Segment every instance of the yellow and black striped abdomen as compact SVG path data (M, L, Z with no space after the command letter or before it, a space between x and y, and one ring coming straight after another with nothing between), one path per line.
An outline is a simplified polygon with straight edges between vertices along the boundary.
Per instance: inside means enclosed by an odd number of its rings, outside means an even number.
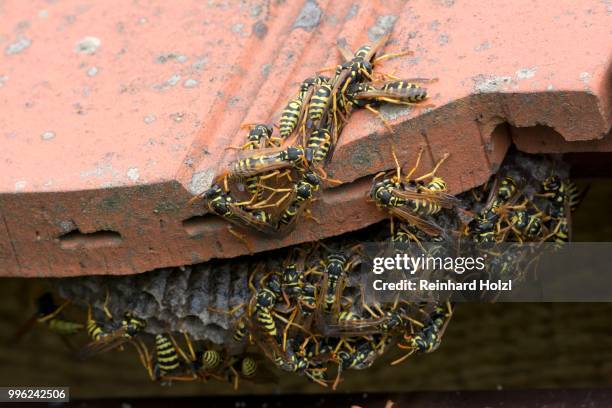
M157 359L157 364L162 374L170 372L179 368L180 364L179 358L176 349L173 344L171 340L166 336L162 334L157 334L155 338Z
M497 194L498 197L503 200L508 200L514 195L517 190L517 186L515 180L510 177L506 176L501 182Z
M275 337L277 333L276 325L273 317L269 310L263 308L259 308L256 313L257 321L261 328L265 331L267 335Z
M242 318L238 320L237 325L237 326L232 337L234 341L239 342L243 340L247 333L247 327L243 319Z
M583 194L578 188L574 182L568 181L566 186L567 194L567 198L568 202L571 212L575 211L581 202L583 198Z
M255 359L251 357L245 357L241 362L241 374L245 377L250 377L254 376L257 370L257 363Z
M293 222L299 210L299 204L295 203L293 203L287 207L285 211L283 211L279 220L279 224L283 225L287 225Z
M318 129L313 132L310 137L307 144L307 148L311 149L313 153L312 159L313 163L317 164L322 162L326 159L330 149L331 145L331 136L330 132L326 129Z
M259 183L259 176L255 175L255 176L248 177L245 181L245 187L248 192L252 194L257 196L257 198L261 198L263 194L263 189L260 188Z
M279 125L279 133L282 138L286 138L291 135L291 134L297 126L300 119L300 112L303 104L302 99L299 97L289 101L285 108L282 112Z
M206 350L202 356L202 367L206 370L212 370L219 366L222 360L221 354L215 350Z
M329 83L324 83L317 89L315 93L312 97L310 102L308 119L313 122L321 118L324 110L328 103L332 91L332 87Z
M70 335L74 334L83 329L83 324L73 322L61 319L56 318L49 321L48 324L49 329L54 332L63 335Z
M437 213L441 210L441 206L436 202L432 200L427 199L416 199L410 201L411 207L414 212L420 215L432 215Z
M88 335L93 341L99 341L105 334L105 333L98 323L94 320L90 318L87 322L87 326L86 327Z
M371 45L363 45L365 46L361 46L354 54L354 58L359 59L364 59L369 52L370 52L372 48Z
M431 190L432 191L438 191L445 192L447 189L447 185L445 181L442 178L438 177L434 177L427 185L427 189Z
M410 102L419 102L425 100L428 96L427 89L420 86L416 84L405 81L394 81L385 84L382 88L382 90L387 91L392 91L402 95L404 98Z

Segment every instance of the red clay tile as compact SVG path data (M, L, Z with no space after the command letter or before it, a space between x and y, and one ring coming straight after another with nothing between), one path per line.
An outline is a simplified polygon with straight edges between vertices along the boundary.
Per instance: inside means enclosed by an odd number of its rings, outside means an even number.
M208 187L213 176L234 157L226 146L240 144L246 132L238 130L241 123L273 120L301 80L320 68L338 62L335 39L345 39L353 48L394 28L387 50L414 50L413 57L387 61L380 67L402 77L439 77L439 82L429 87L436 108L420 114L409 109L387 108L382 110L396 127L391 136L369 112L357 112L345 130L330 169L332 176L348 183L391 167L391 145L408 164L421 144L429 146L423 169L447 152L452 154L440 172L455 193L482 183L502 160L510 140L526 151L610 151L612 9L602 1L514 1L495 5L482 1L437 0L344 2L307 0L302 2L152 1L145 5L115 1L85 3L69 0L61 2L8 2L0 10L1 22L0 96L2 100L0 164L0 275L59 276L90 274L125 274L247 253L245 247L227 232L223 221L206 217L193 219L203 211L184 205L191 195ZM381 219L382 214L363 198L369 182L365 179L328 191L312 209L323 225L305 222L289 238L254 240L257 251L324 237L360 228Z

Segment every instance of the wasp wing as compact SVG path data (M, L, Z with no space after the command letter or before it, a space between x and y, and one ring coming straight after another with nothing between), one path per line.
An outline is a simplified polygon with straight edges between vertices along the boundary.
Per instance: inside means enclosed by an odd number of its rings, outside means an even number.
M277 229L270 223L263 221L255 216L251 213L242 209L238 206L234 204L227 204L231 211L231 215L225 218L229 221L239 226L247 227L252 228L256 230L265 234L270 235L277 233Z
M120 328L96 341L92 341L86 345L76 354L79 359L87 359L97 354L106 352L119 347L130 340L124 328Z
M350 61L353 57L353 53L348 47L346 43L346 41L342 41L338 40L336 43L336 45L341 55L343 62Z
M413 225L425 233L431 236L438 236L445 231L439 226L432 221L424 219L401 207L392 207L388 209L392 215L402 220L403 221Z
M425 189L422 191L407 190L398 188L392 188L392 194L405 199L412 200L423 200L436 203L445 208L452 208L461 204L461 200L447 193L440 191L433 191Z

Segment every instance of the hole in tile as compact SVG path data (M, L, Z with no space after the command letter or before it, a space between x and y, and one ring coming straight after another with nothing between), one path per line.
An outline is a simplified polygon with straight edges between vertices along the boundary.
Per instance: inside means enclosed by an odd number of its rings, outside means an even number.
M99 248L117 246L121 244L122 240L121 234L115 231L109 230L102 230L90 233L83 233L77 229L62 235L59 238L61 248L71 250L82 248L90 249L95 248Z
M226 221L219 217L213 214L206 214L191 217L183 221L183 226L187 234L191 237L195 237L210 233L216 230L223 225L227 225Z

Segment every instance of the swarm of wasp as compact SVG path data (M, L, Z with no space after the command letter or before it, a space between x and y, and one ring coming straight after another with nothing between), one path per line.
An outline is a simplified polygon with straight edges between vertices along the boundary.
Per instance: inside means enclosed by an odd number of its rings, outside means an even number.
M394 346L407 352L391 364L398 364L414 353L431 353L439 347L454 310L452 301L413 302L397 297L391 302L368 302L358 278L365 255L357 240L343 242L302 244L288 250L277 260L249 264L248 297L234 307L222 310L211 308L206 312L228 316L234 326L221 346L191 336L188 330L164 327L149 330L146 319L129 309L111 314L109 292L96 310L89 303L82 323L64 319L63 312L69 301L57 306L49 293L38 299L38 311L18 333L18 338L37 321L64 337L86 332L88 339L78 353L81 358L133 347L150 380L162 382L223 380L238 388L240 381L269 382L277 380L272 368L302 376L322 386L336 388L347 370L365 370ZM437 78L400 78L374 70L381 61L410 53L378 54L389 38L388 34L372 44L363 45L354 52L338 44L342 60L337 66L323 69L302 81L283 109L275 126L265 123L244 124L240 129L249 129L244 145L235 147L237 158L221 171L210 188L194 197L190 202L202 201L207 210L238 228L278 237L291 231L302 217L318 221L309 211L326 183L338 183L325 172L353 111L363 108L376 115L390 131L394 130L378 109L383 103L427 108L428 90L421 85L435 82ZM447 247L463 239L476 243L493 245L490 253L496 256L491 265L500 274L513 274L516 259L495 251L497 243L553 242L559 245L571 239L571 215L585 195L561 172L555 171L555 164L543 163L550 173L537 179L521 162L525 157L513 151L515 158L484 185L457 198L450 194L446 181L437 174L449 155L440 156L430 172L416 177L424 149L420 147L414 167L404 175L394 150L395 168L374 177L368 196L378 209L389 214L389 222L381 225L373 240L391 241L395 250L404 252L410 244L429 243L428 253L444 253ZM243 234L231 229L232 233L253 249ZM320 74L331 70L330 78Z
M567 177L567 173L558 162L526 155L513 151L495 176L484 185L455 198L448 194L446 183L437 173L444 163L443 156L426 175L416 177L419 158L414 169L404 174L398 163L395 170L379 175L372 183L370 197L380 209L389 213L390 221L377 226L360 238L352 233L350 237L300 245L254 261L245 261L249 271L242 302L225 308L208 308L209 315L228 316L232 326L222 344L192 338L187 327L176 326L148 331L147 320L132 312L111 307L112 289L101 299L90 300L97 308L88 308L81 322L61 316L70 303L65 302L57 306L46 295L39 303L39 310L33 319L55 330L56 324L46 324L53 320L72 322L69 335L79 336L72 329L82 329L90 337L79 353L83 359L102 352L113 352L133 346L149 378L164 383L183 381L223 381L238 387L241 382L275 382L278 377L274 370L301 376L321 386L337 388L348 371L369 369L384 354L398 349L404 353L392 362L397 365L415 353L431 353L439 347L454 312L454 302L438 300L416 302L398 296L391 301L379 302L365 296L361 267L366 258L362 244L364 237L373 242L392 242L394 250L407 252L409 244L427 243L429 252L443 253L460 239L490 245L489 253L495 256L490 264L491 273L516 277L517 265L523 265L516 252L502 251L497 247L500 243L549 242L560 244L568 239L571 214L585 195ZM307 172L304 183L293 196L309 197L316 184Z
M318 221L309 211L324 182L340 183L328 176L325 170L332 157L340 136L353 110L360 108L365 108L377 114L390 130L390 126L376 108L383 103L429 107L421 103L427 99L427 90L418 84L436 81L422 78L401 79L389 74L374 72L374 67L383 60L411 54L407 52L379 55L380 50L390 37L388 33L374 43L361 46L354 53L344 46L337 45L343 60L337 67L325 68L302 82L297 92L287 103L280 115L278 136L273 136L274 127L262 123L242 125L250 129L245 144L238 148L238 159L219 175L211 188L194 197L191 202L202 199L210 212L223 218L234 225L269 235L281 235L290 232L302 216ZM233 234L247 245L249 251L253 252L250 243L242 233L229 229ZM250 197L243 199L237 199L238 190L244 190ZM319 73L332 69L334 75L330 78Z

